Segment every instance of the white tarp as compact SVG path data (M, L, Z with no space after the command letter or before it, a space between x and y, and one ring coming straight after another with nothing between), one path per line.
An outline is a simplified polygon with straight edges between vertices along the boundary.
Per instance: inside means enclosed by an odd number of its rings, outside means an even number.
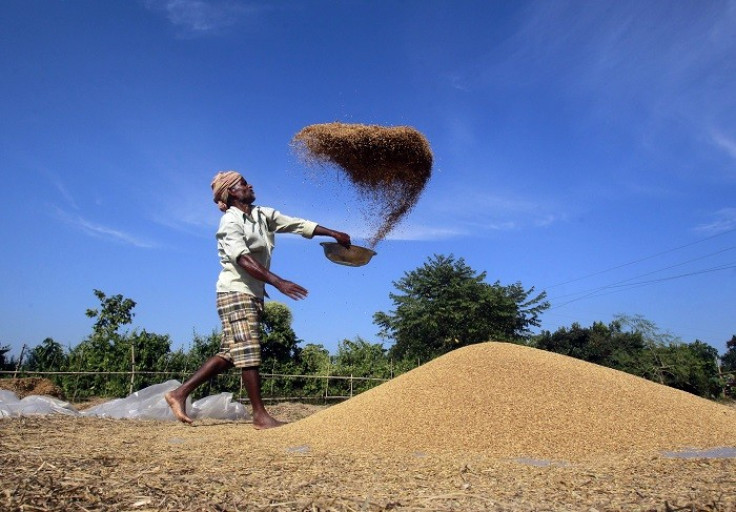
M178 387L180 383L175 379L137 391L125 398L114 399L82 411L77 410L67 402L48 396L31 395L19 400L15 393L5 390L0 390L0 418L34 415L63 414L76 416L135 419L176 420L164 398L165 393ZM248 416L244 406L240 403L232 400L232 393L222 393L202 398L192 403L191 399L187 399L187 413L194 419L212 418L233 420L246 419Z
M41 414L62 414L79 416L77 415L81 414L68 403L53 397L36 395L28 396L21 400L13 392L5 390L0 390L0 417L17 416L23 416Z

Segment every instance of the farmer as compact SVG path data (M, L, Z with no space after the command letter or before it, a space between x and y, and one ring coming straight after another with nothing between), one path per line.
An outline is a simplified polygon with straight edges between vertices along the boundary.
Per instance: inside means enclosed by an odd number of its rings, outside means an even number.
M220 352L205 362L203 366L178 388L165 394L165 398L177 419L186 423L192 423L192 419L186 414L186 399L200 384L233 367L241 368L243 382L252 407L253 425L260 430L284 425L270 415L265 408L261 399L259 366L261 362L261 320L266 283L271 285L293 300L304 299L309 292L298 284L284 279L270 271L271 254L275 244L275 233L294 233L310 239L315 235L332 237L343 246L350 247L351 240L348 234L323 227L311 221L286 216L271 208L254 205L255 196L253 187L235 170L216 173L211 185L215 202L223 213L216 236L219 256L222 267L216 286L218 313L222 322L222 339Z

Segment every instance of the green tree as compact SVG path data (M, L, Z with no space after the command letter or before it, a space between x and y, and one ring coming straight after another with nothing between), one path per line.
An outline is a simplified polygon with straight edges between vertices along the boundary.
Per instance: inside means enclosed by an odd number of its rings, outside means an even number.
M130 363L138 374L133 384L136 390L161 382L160 378L154 375L139 372L153 372L162 371L166 365L170 351L171 340L169 336L150 333L143 329L124 336L119 340L121 351L126 351L126 345L131 356Z
M298 360L299 366L299 373L303 375L327 375L331 366L331 360L329 352L323 345L317 344L307 344L300 352ZM324 389L324 383L321 379L310 378L308 379L300 378L295 380L294 385L296 389L300 389L303 396L312 397L322 396Z
M727 396L732 398L736 398L736 335L732 335L732 338L726 344L727 350L721 358L721 363L724 381L724 390Z
M124 297L120 294L109 297L100 290L94 289L94 294L100 303L99 309L86 309L86 316L95 320L92 334L69 352L70 369L79 372L125 372L131 369L130 343L124 343L124 337L118 330L124 325L130 324L134 315L133 309L136 305L135 301ZM114 377L110 375L79 375L74 381L73 396L124 396L129 389L129 380L122 374Z
M187 358L184 371L194 371L202 365L211 357L219 352L221 344L221 334L214 329L209 335L204 336L194 332L192 344L187 354Z
M180 372L182 381L188 378L209 359L217 354L220 350L222 337L220 331L214 330L207 336L194 332L192 342L187 352L179 351L167 355L166 364L170 369ZM204 396L221 392L234 392L240 388L240 378L239 373L228 371L222 373L196 389L191 396L195 400Z
M278 302L270 301L265 304L262 319L263 336L262 351L262 359L265 363L281 365L293 365L299 354L299 341L292 327L293 316L287 305Z
M491 285L485 282L486 272L477 273L465 263L464 258L456 259L452 256L433 255L423 266L405 274L399 281L392 283L399 293L390 293L395 309L389 313L377 312L374 316L374 323L380 327L380 337L395 341L389 353L397 359L406 358L426 361L459 347L492 340L518 342L526 340L532 326L539 326L539 315L549 307L545 292L533 295L534 288L525 290L519 282L509 286L502 286L498 281Z
M721 379L718 364L718 351L710 345L699 340L697 340L687 346L692 355L694 362L691 367L688 385L691 388L685 390L698 395L710 398L716 398L722 395L725 382Z
M356 339L351 341L346 339L339 343L335 361L335 374L342 376L351 376L358 379L369 378L389 378L391 374L390 361L382 344L372 344L358 336ZM368 380L353 380L352 393L359 393L375 386L380 382ZM349 391L349 382L342 381L341 386L345 391Z
M322 344L313 344L309 343L300 352L299 361L302 374L310 375L315 374L325 374L327 368L331 365L331 361L329 352Z
M650 354L656 358L656 362L652 366L658 371L653 375L642 375L645 377L675 388L708 398L716 398L722 394L724 384L721 380L718 370L717 361L718 354L716 349L698 340L692 343L675 342L657 347Z
M14 369L16 363L13 359L8 357L7 355L12 348L8 345L4 346L0 346L0 370L7 371Z
M32 371L48 372L61 371L66 368L67 362L67 356L63 347L51 338L45 338L41 344L33 348L29 354L26 364L27 368Z
M596 321L591 328L583 328L575 322L570 328L561 328L554 332L544 331L534 339L534 346L633 374L672 387L705 397L713 398L722 394L723 384L718 372L716 349L698 340L690 344L683 343L670 334L660 332L655 324L639 316L635 317L620 316L608 326ZM624 331L624 324L633 330Z
M544 331L534 339L533 345L537 348L562 354L596 364L625 371L633 374L640 375L642 371L642 365L641 354L644 347L644 341L640 333L623 332L621 325L617 320L608 325L601 322L594 322L590 328L584 328L574 322L570 328L563 327L552 333Z
M162 335L148 332L144 329L140 331L137 330L130 334L125 336L125 340L128 346L132 347L136 368L142 371L159 371L165 363L166 358L170 351L171 341L169 335Z
M641 335L645 345L652 346L663 346L681 342L678 338L670 333L661 331L657 325L653 322L640 315L630 315L618 314L614 316L614 321L621 325L622 329L631 332L637 333Z
M672 334L662 331L652 322L639 315L632 316L617 315L617 320L632 331L641 335L644 343L641 359L642 363L639 375L648 379L707 398L715 398L723 393L725 383L719 374L717 350L709 345L698 340L692 343L685 343Z
M736 372L736 335L732 335L732 338L726 344L727 350L721 358L722 370L725 372Z
M68 369L78 372L101 372L99 375L79 375L73 379L65 382L65 393L76 397L89 396L124 396L131 390L131 377L126 374L134 368L140 371L154 371L160 362L166 359L165 355L170 349L169 337L149 333L144 330L130 334L120 332L121 327L131 323L136 302L119 294L109 297L100 290L95 289L94 294L100 302L100 307L96 309L87 309L86 316L94 319L93 330L90 336L69 352ZM149 378L133 384L134 388L152 382ZM116 372L119 374L114 376L109 373Z
M119 397L125 395L129 387L128 381L124 375L110 375L109 372L124 372L130 370L130 356L128 351L124 351L118 341L121 336L116 334L114 338L92 335L80 343L69 352L69 369L77 373L76 378L65 381L64 388L65 394L73 398L95 396L107 397L112 396ZM99 374L87 374L83 372L94 372Z
M655 323L640 315L616 315L614 320L628 330L641 336L643 345L640 355L640 365L635 374L651 380L666 385L668 381L667 373L671 368L671 361L668 361L668 347L682 343L680 339L667 332L662 332Z
M100 290L95 289L94 293L102 305L100 309L87 309L86 314L89 318L96 318L93 328L95 335L109 338L116 334L121 326L130 324L134 315L132 311L137 303L131 299L125 298L119 294L109 297Z
M299 341L292 327L293 316L287 305L278 302L270 301L265 304L261 323L263 331L261 350L262 360L262 368L266 371L270 370L272 374L291 375L297 373L299 368L298 359L300 351L298 345ZM292 396L296 393L297 383L293 377L273 378L263 382L263 393L272 396Z

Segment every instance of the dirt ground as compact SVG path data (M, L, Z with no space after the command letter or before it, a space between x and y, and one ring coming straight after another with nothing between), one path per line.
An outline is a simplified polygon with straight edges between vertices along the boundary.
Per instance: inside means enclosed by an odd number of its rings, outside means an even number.
M361 450L323 452L307 446L282 445L275 437L244 422L206 420L190 426L172 422L119 420L57 416L0 419L0 511L324 511L519 511L736 511L736 458L672 458L656 453L599 457L571 463L489 457L476 454L372 453L370 445ZM324 408L300 404L272 405L273 415L294 422Z

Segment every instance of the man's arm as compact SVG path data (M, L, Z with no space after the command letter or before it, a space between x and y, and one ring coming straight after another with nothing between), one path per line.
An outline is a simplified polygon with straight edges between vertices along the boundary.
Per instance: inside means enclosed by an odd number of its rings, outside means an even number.
M250 275L259 280L273 286L285 295L295 300L305 299L308 294L308 290L297 284L283 279L266 268L252 257L251 255L246 253L239 256L237 260L238 265L247 271Z
M295 217L286 216L279 211L268 207L258 207L259 214L263 213L267 220L269 229L277 233L299 233L306 238L311 238L316 235L323 236L329 236L333 238L340 244L347 248L351 246L350 236L346 233L338 231L319 225L312 221Z

